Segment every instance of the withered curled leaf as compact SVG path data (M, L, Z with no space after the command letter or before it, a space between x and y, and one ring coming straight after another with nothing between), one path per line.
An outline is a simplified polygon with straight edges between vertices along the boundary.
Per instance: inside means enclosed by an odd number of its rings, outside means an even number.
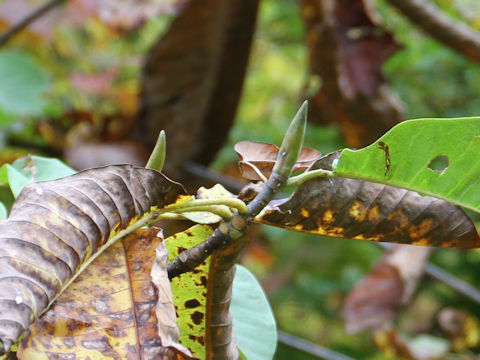
M241 141L236 144L234 149L239 157L239 167L243 177L250 180L262 180L262 176L269 178L276 161L279 149L275 144L257 142L249 141ZM307 169L321 157L321 153L316 150L304 147L303 147L295 165L293 168L293 172Z
M143 216L147 216L153 210L174 202L183 189L181 185L173 182L157 171L128 165L113 165L84 171L62 179L28 185L18 197L7 220L0 224L0 329L1 352L7 351L10 347L35 319L39 317L65 288L81 266L87 262L93 254L100 252L135 225Z
M423 196L415 192L375 183L352 179L340 178L315 178L300 185L290 198L270 202L255 220L259 222L292 230L333 237L431 246L465 248L480 247L480 239L473 223L462 209L438 198ZM331 170L332 161L338 158L339 153L331 153L318 161L310 168Z

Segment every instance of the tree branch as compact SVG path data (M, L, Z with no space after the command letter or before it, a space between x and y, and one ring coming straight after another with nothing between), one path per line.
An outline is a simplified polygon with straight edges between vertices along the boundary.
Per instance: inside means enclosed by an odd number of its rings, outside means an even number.
M330 360L354 360L349 357L331 350L309 342L279 330L278 335L278 341L287 345L291 347L302 351L309 354L317 357L321 359Z
M480 33L463 23L458 22L446 15L430 1L418 0L388 0L388 2L399 10L417 26L421 28L424 32L433 37L443 44L458 52L473 61L480 62Z
M45 3L33 11L24 18L15 24L0 35L0 46L5 44L13 37L25 28L30 24L42 16L55 7L66 1L67 0L50 0Z

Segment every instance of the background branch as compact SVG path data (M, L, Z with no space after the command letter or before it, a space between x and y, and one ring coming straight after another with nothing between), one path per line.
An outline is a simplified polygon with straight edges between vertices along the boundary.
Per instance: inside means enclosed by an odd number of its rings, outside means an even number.
M15 24L0 35L0 46L5 44L13 37L20 32L30 24L42 16L55 7L66 1L67 0L50 0L45 3L33 11L24 18Z
M426 33L445 45L474 61L480 62L480 33L463 23L458 22L446 15L430 1L418 0L388 0L388 2L399 10L417 26L421 28Z

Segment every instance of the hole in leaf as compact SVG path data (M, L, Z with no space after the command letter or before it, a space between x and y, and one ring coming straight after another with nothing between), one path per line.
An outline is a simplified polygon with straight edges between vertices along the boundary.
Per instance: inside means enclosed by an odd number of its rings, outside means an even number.
M431 170L436 172L440 172L442 173L446 171L448 169L449 165L449 160L447 156L443 155L439 155L437 156L431 160L427 167Z

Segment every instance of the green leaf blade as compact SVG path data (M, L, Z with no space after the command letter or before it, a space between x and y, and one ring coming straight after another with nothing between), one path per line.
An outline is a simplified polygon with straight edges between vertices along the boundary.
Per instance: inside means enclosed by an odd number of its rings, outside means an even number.
M277 337L276 322L269 304L261 286L253 274L241 265L237 265L235 278L233 284L233 296L231 305L231 309L234 319L234 324L237 345L247 360L269 360L273 359L277 342Z
M344 149L334 171L337 176L361 179L404 188L443 199L480 213L480 164L478 160L480 152L480 117L471 118L441 119L422 119L406 121L396 126L370 146L359 150ZM444 160L444 169L438 167L438 160Z
M0 109L7 115L39 114L45 104L41 97L48 86L47 76L41 68L25 53L18 51L2 51L0 54L0 79L2 79L0 83Z

